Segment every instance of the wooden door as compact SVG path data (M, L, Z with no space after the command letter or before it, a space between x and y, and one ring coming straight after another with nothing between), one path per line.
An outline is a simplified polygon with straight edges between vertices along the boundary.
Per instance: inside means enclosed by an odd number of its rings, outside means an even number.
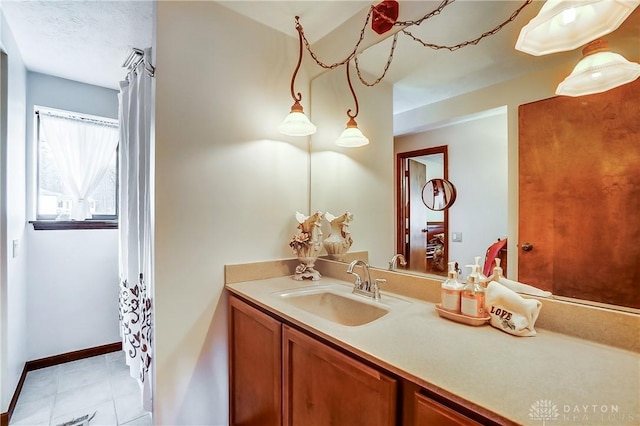
M604 93L579 97L557 97L519 106L519 280L559 295L625 306L640 307L640 243L640 118L640 79ZM531 251L523 251L525 242L531 244Z
M229 397L231 425L278 426L282 424L281 409L282 405L281 388L282 390L281 323L231 295L229 299L229 369L230 391Z
M480 424L458 412L435 401L418 392L414 393L414 426L465 426L480 425Z
M396 380L296 330L283 325L284 385L284 424L290 426L378 426L396 424L396 406L397 384Z
M409 159L408 164L409 193L407 214L409 248L408 253L408 259L409 269L415 271L426 272L427 269L426 264L427 236L426 232L427 224L427 209L422 200L422 190L426 182L426 168L425 164Z

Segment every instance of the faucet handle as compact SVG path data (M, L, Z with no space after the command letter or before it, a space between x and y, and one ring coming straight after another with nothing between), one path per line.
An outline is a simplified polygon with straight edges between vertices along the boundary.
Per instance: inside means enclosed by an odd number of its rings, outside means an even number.
M375 279L373 284L371 290L373 293L373 297L376 301L380 299L380 284L386 283L387 281L386 279L378 278L379 279Z
M362 284L362 281L360 276L358 273L351 271L347 271L347 273L348 273L355 276L355 286L359 288Z

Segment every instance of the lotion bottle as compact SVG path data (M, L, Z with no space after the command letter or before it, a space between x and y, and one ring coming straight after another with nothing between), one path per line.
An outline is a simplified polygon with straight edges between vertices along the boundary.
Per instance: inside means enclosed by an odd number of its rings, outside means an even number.
M499 278L504 278L503 275L503 270L501 266L500 267L501 259L499 258L495 258L495 265L493 269L492 276L488 277L488 281L498 281L501 279Z
M445 310L456 313L461 313L461 292L464 287L464 285L458 281L458 274L455 268L455 262L449 262L448 278L443 283L441 287L441 307Z
M503 277L503 270L501 266L500 267L501 259L497 257L495 259L495 266L493 269L493 280L497 281L498 279Z
M486 316L485 311L485 289L478 281L478 271L476 265L466 265L472 268L472 271L469 276L467 283L462 292L461 297L461 313L466 316L481 318Z
M483 286L483 288L487 286L490 279L486 276L483 273L481 267L479 263L481 258L480 256L475 256L477 257L474 257L475 262L474 267L474 271L477 275L477 282Z

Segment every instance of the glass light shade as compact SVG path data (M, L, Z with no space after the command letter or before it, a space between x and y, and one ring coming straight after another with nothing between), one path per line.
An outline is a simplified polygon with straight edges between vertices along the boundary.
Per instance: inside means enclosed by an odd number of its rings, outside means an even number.
M542 7L538 15L522 28L515 46L517 50L537 56L575 49L617 29L639 4L640 0L548 0Z
M640 64L629 62L622 56L616 53L605 51L595 53L590 54L582 58L568 77L560 83L556 90L556 94L570 96L579 96L603 92L624 84L631 82L640 77Z
M369 140L359 129L356 124L356 126L348 126L342 133L336 142L337 146L348 147L358 147L370 144L369 143Z
M291 136L306 136L316 133L317 128L307 117L302 111L292 111L285 119L279 127L279 131L284 134Z

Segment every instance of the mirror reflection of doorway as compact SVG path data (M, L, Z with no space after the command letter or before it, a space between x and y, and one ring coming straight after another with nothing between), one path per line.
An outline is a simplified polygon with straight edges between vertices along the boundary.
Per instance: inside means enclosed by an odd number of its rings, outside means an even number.
M422 200L422 193L424 185L430 180L436 178L448 179L447 162L447 146L431 148L397 154L397 238L397 253L402 253L407 260L406 269L416 272L421 272L446 276L448 259L448 211L435 211L428 209Z

